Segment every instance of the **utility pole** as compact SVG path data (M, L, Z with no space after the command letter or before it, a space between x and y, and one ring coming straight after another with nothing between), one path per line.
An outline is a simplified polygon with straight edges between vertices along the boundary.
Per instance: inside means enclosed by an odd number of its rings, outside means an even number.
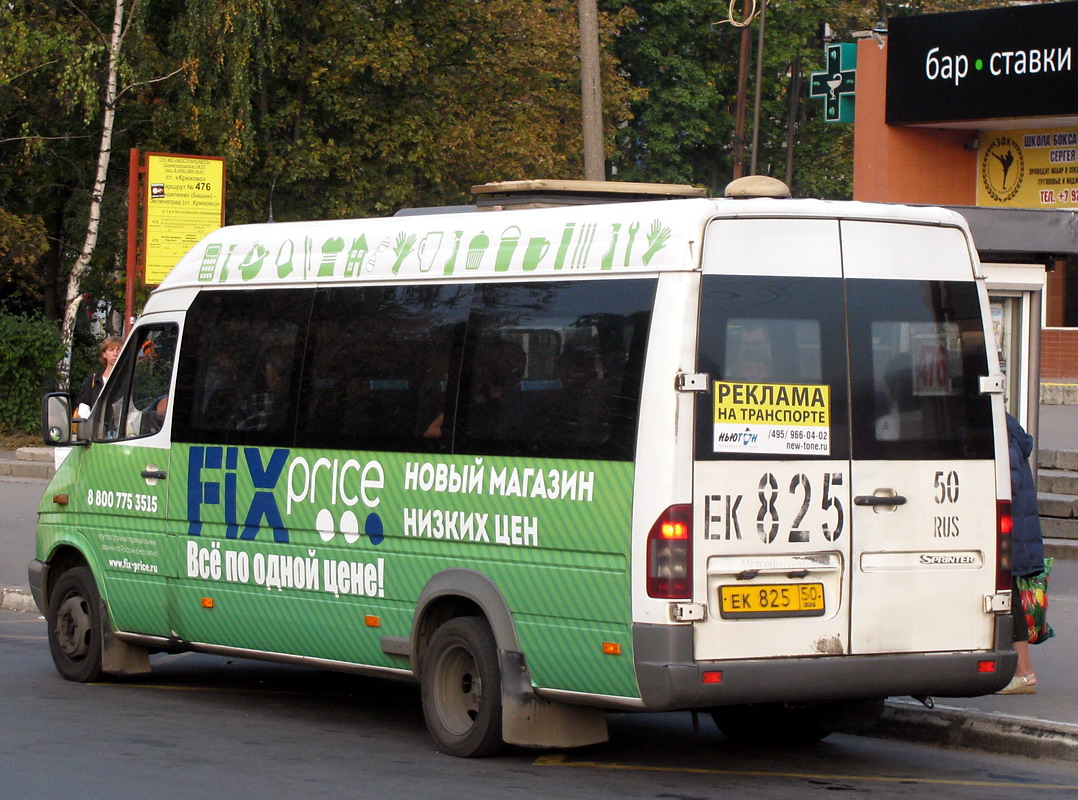
M759 142L759 124L761 104L763 60L765 36L766 8L767 0L762 0L759 15L760 26L759 24L756 58L756 63L752 133L752 145L750 161L750 174L757 174Z
M602 101L600 74L597 0L578 0L578 11L580 42L580 60L584 170L584 180L605 181L605 163L603 142Z
M800 94L800 55L795 55L790 67L791 74L788 95L787 127L786 138L786 161L784 182L793 189L793 184L795 129L798 119L798 105Z
M752 10L750 4L751 0L743 0L743 21L740 25L741 31L737 96L736 100L732 174L733 180L744 176L744 147L745 143L744 134L746 110L745 105L747 91L748 73L751 55L751 34L750 27Z

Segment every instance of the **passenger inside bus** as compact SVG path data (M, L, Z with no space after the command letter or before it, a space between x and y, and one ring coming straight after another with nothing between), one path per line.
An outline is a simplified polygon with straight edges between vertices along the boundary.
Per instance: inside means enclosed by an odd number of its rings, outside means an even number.
M601 359L593 348L582 345L571 345L560 355L557 365L557 380L560 390L556 399L556 407L548 411L548 417L560 424L558 434L575 443L589 445L604 441L609 434L611 415L603 413L604 389L603 385L604 371Z
M750 382L760 382L772 379L772 348L768 323L760 320L743 320L740 326L736 346L732 348L731 358L727 360L729 364L728 378Z
M168 395L166 394L157 398L141 412L140 419L140 426L139 435L150 435L159 432L162 427L166 412L168 403Z
M236 431L262 431L271 429L278 415L283 402L281 395L284 391L285 354L270 351L266 356L263 371L263 379L260 384L256 384L247 398L232 415L229 426Z
M476 354L471 375L467 416L467 436L470 441L508 439L509 428L515 425L528 425L528 420L518 418L514 405L520 393L520 383L526 372L527 356L520 344L506 340L497 339L480 346Z

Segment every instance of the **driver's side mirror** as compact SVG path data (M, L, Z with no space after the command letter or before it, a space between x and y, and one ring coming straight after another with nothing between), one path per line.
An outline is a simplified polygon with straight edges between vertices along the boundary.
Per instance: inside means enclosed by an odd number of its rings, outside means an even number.
M72 420L71 402L71 395L65 392L46 393L42 402L42 438L45 445L52 446L67 446L75 444L87 444L85 440L78 438L74 431L73 424L84 420Z

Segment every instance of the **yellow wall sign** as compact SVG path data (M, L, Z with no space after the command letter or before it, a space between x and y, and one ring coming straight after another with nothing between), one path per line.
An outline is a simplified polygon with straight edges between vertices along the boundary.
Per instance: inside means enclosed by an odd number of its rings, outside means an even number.
M224 222L224 158L169 154L147 154L146 168L147 178L145 244L145 283L159 284L179 260L205 235L221 227Z
M714 388L713 452L803 453L825 455L830 454L830 389L829 385L774 384L715 381Z
M1022 208L1078 208L1078 128L1056 129L981 131L980 138L977 201L978 206L996 206Z

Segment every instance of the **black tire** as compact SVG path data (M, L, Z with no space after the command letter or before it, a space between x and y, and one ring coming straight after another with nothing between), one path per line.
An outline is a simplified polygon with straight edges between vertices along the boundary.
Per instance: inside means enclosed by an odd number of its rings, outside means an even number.
M46 616L50 649L55 666L64 678L78 682L94 682L102 677L102 625L100 596L90 570L85 567L76 567L67 571L60 577L52 591Z
M791 745L817 742L834 732L825 715L819 713L819 708L815 706L788 707L781 705L760 704L714 708L711 712L714 721L724 736L733 741L741 743Z
M440 752L460 757L484 757L494 755L503 749L502 730L501 680L495 640L488 624L480 617L458 617L447 622L439 628L431 638L421 671L422 706L428 729Z

